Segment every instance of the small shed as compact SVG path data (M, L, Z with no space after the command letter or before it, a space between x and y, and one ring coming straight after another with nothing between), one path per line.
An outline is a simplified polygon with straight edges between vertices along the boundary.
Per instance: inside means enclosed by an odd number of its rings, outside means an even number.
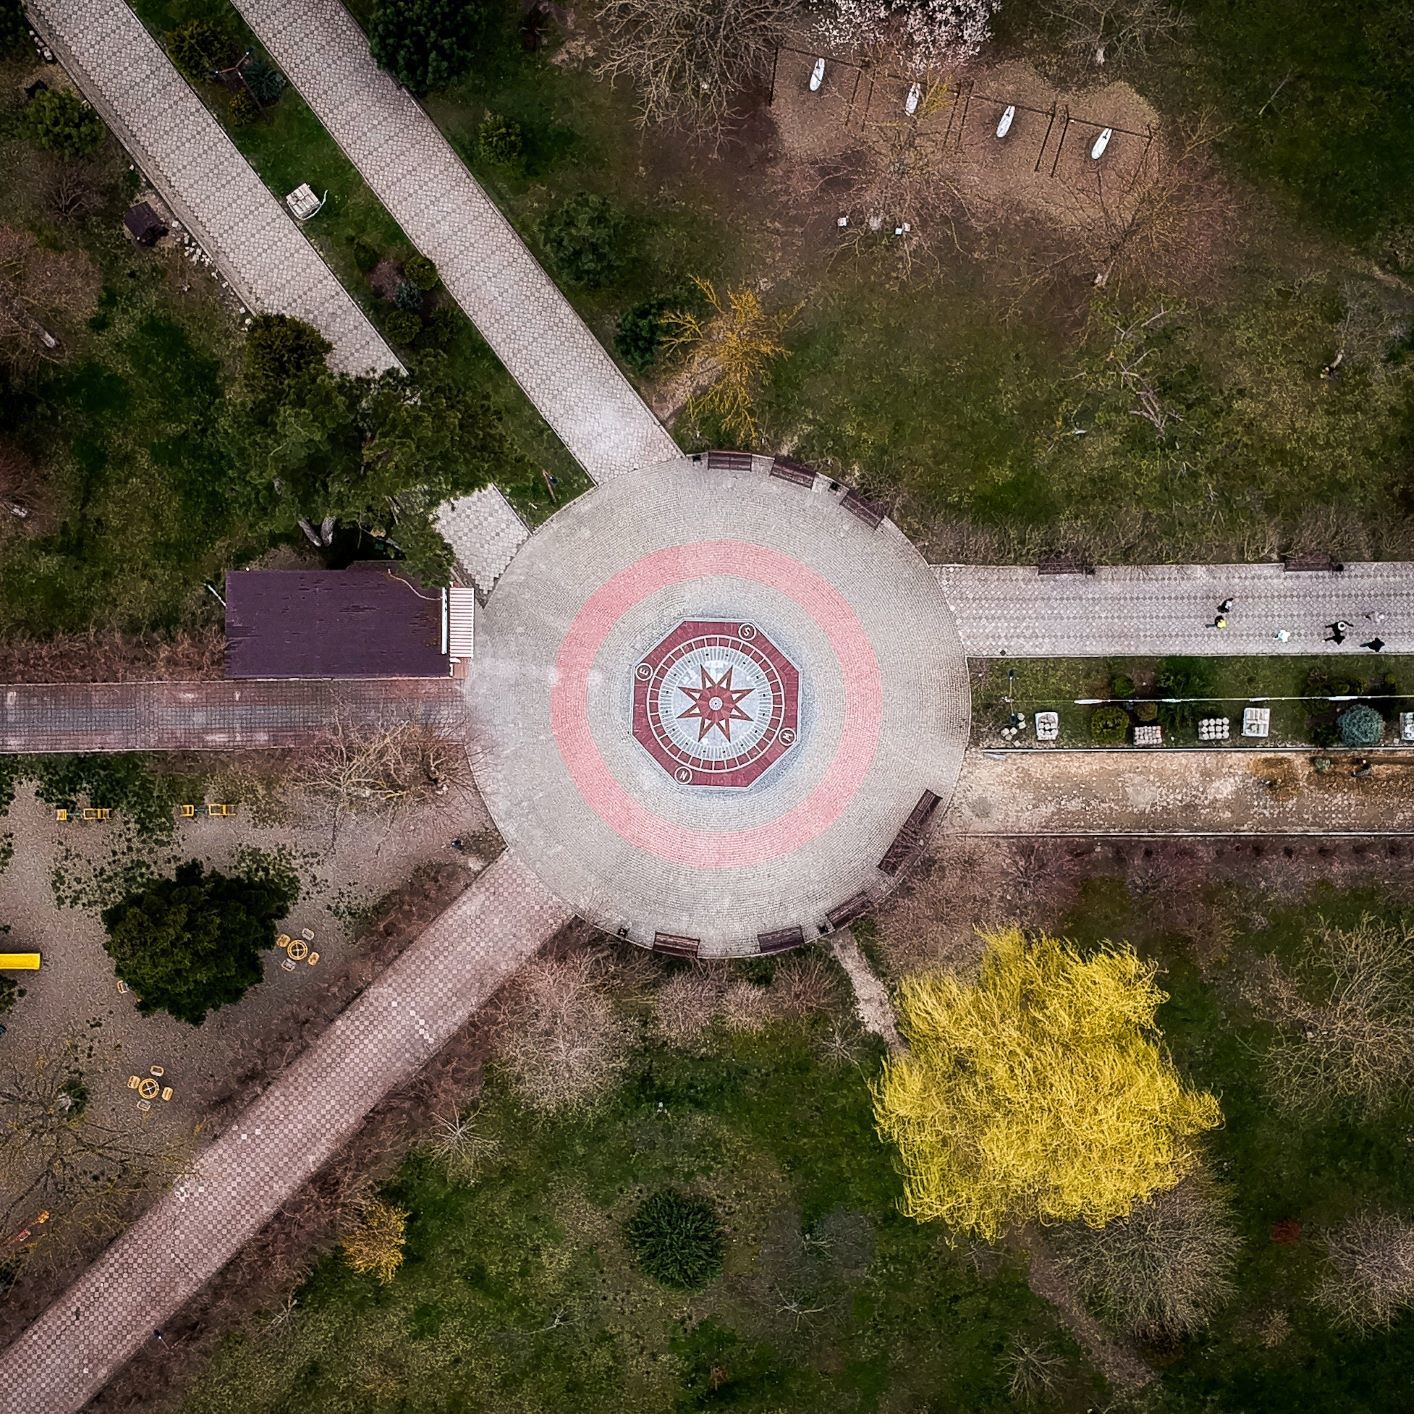
M226 677L232 679L384 679L444 677L450 674L447 591L423 588L393 562L371 560L340 571L233 571L226 574Z
M123 219L124 226L136 244L150 248L160 239L168 234L168 228L148 202L142 201L129 208Z

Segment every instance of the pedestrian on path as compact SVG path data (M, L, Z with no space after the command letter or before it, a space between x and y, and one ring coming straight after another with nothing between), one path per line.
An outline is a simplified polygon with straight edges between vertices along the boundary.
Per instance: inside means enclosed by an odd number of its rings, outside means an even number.
M1225 615L1219 614L1211 626L1218 630L1226 630L1228 627L1228 621Z
M1377 653L1382 651L1385 645L1385 641L1377 637L1362 643L1361 646Z
M1218 611L1219 615L1225 615L1231 610L1233 603L1233 599L1229 597L1223 600L1218 606Z
M1333 642L1338 645L1344 642L1345 636L1345 626L1342 622L1338 621L1330 626L1331 630L1324 641Z
M1287 643L1291 638L1291 631L1284 628L1279 628L1274 635L1275 639L1282 644Z

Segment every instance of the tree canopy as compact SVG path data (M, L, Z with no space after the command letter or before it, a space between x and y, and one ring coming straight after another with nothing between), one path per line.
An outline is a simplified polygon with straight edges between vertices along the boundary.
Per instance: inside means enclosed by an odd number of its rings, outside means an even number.
M488 0L378 0L369 21L370 50L375 61L417 95L455 81L465 73L475 55L478 40L485 33L492 7Z
M1085 958L1071 945L1046 935L1028 938L1014 927L988 935L978 983L970 985L943 971L906 978L900 986L900 1020L912 1049L888 1061L875 1088L876 1121L881 1135L899 1148L905 1183L903 1210L920 1221L940 1217L953 1227L989 1238L1025 1221L1081 1220L1096 1227L1131 1211L1135 1203L1178 1182L1195 1162L1194 1138L1220 1121L1215 1097L1186 1089L1160 1045L1154 1013L1166 996L1154 983L1155 965L1141 961L1131 948L1107 945Z
M192 1025L199 1025L209 1012L236 1001L262 977L261 954L274 943L276 922L295 902L295 889L273 878L244 875L229 876L192 861L180 866L172 878L153 881L129 893L101 914L109 936L104 946L114 961L116 974L136 993L140 1011L163 1010Z
M36 94L24 113L30 136L37 145L66 157L79 158L94 152L104 140L105 128L97 113L77 95L65 91L49 89Z

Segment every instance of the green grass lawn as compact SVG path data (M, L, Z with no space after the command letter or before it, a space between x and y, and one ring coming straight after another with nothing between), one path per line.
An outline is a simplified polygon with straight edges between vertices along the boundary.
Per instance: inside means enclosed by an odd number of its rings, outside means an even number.
M403 261L416 251L294 88L289 86L260 120L238 125L230 120L229 95L220 85L198 84L199 93L240 150L279 201L303 181L329 200L323 210L302 228L349 291L381 329L393 307L373 291L355 255L360 244L391 261ZM508 469L500 484L532 525L546 518L555 508L541 474L543 469L556 477L559 504L581 493L590 483L475 330L444 292L438 300L455 314L454 331L443 354L461 383L481 390L500 411L525 462ZM169 30L193 18L214 19L229 25L239 44L260 48L228 0L135 0L134 9L160 41ZM421 352L399 346L399 355L415 369Z
M1055 1324L1010 1263L983 1277L931 1230L896 1213L897 1179L873 1131L864 1067L822 1063L806 1034L786 1028L755 1038L721 1038L706 1057L645 1050L622 1088L588 1117L537 1123L493 1086L482 1112L483 1130L502 1142L501 1158L474 1188L452 1187L424 1160L408 1162L391 1193L412 1214L407 1266L386 1289L352 1275L337 1257L322 1264L300 1295L297 1319L275 1341L231 1342L183 1406L190 1411L310 1409L576 1411L739 1409L743 1410L1008 1409L999 1358L1016 1330L1051 1333ZM698 1294L663 1289L632 1267L620 1229L637 1196L665 1183L711 1196L729 1233L725 1273ZM1096 1386L1077 1373L1060 1408L1082 1408ZM783 1309L789 1301L812 1313L798 1318Z
M1089 722L1093 700L1136 701L1167 696L1202 698L1178 710L1160 705L1168 744L1196 744L1196 716L1225 715L1238 723L1244 706L1267 699L1307 699L1270 701L1271 738L1242 740L1235 729L1229 745L1330 745L1331 726L1342 704L1326 700L1331 697L1364 697L1387 718L1387 745L1397 740L1399 713L1414 710L1414 657L1371 655L1354 660L1267 656L1161 660L1150 658L997 659L973 661L973 711L975 739L992 741L1013 712L1059 711L1061 722L1060 746L1090 746ZM1175 665L1184 691L1164 687L1166 663Z
M866 1083L879 1057L866 1049L853 1062L825 1061L816 1046L827 1017L803 1027L780 1023L753 1037L719 1032L700 1055L645 1043L621 1085L593 1112L560 1122L537 1119L517 1106L493 1071L476 1123L501 1149L472 1186L451 1185L427 1158L411 1157L386 1193L411 1213L406 1266L386 1288L328 1257L300 1290L294 1316L277 1333L230 1337L180 1406L189 1414L289 1410L451 1411L792 1410L1010 1410L999 1361L1019 1332L1064 1350L1067 1373L1055 1395L1033 1407L1057 1412L1094 1407L1101 1388L1004 1253L973 1263L934 1225L919 1225L897 1214L898 1175L874 1132ZM1235 1299L1205 1334L1175 1349L1148 1352L1160 1376L1136 1410L1284 1414L1292 1409L1379 1414L1398 1406L1414 1344L1414 1320L1362 1339L1336 1332L1310 1301L1323 1227L1372 1203L1402 1207L1414 1182L1413 1102L1377 1121L1294 1118L1275 1103L1261 1060L1273 1033L1244 990L1255 959L1270 951L1286 959L1317 916L1339 924L1392 909L1378 893L1322 890L1285 904L1229 887L1223 948L1202 920L1180 934L1148 895L1132 894L1118 877L1092 879L1057 929L1083 945L1128 938L1163 965L1160 1023L1185 1081L1218 1094L1226 1121L1208 1140L1208 1162L1232 1195L1243 1240ZM672 1185L710 1198L729 1232L724 1273L696 1294L662 1288L635 1269L621 1227L643 1193ZM1273 1242L1273 1224L1302 1223L1298 1242ZM1290 1323L1279 1342L1269 1336L1274 1311Z
M1277 1103L1260 1063L1273 1031L1243 993L1243 979L1257 956L1270 952L1287 961L1317 916L1336 924L1354 924L1364 912L1394 916L1399 911L1376 892L1318 889L1297 903L1278 904L1253 896L1242 898L1235 937L1224 958L1200 972L1190 943L1164 934L1149 900L1130 894L1119 880L1096 880L1062 930L1082 942L1128 937L1163 960L1169 1001L1160 1009L1159 1022L1185 1078L1218 1094L1226 1119L1209 1141L1212 1166L1236 1204L1244 1241L1237 1274L1239 1297L1207 1333L1167 1358L1155 1410L1282 1414L1301 1409L1323 1414L1385 1414L1404 1405L1410 1363L1414 1356L1414 1321L1407 1314L1387 1332L1362 1337L1335 1331L1309 1298L1320 1266L1319 1240L1322 1228L1373 1204L1407 1213L1414 1186L1414 1102L1409 1099L1376 1121L1338 1112L1327 1120L1295 1118ZM1277 1344L1265 1345L1260 1332L1264 1320L1279 1310L1290 1320L1291 1334ZM1272 1225L1293 1220L1302 1225L1299 1241L1274 1242ZM1199 937L1198 950L1213 954L1213 937Z

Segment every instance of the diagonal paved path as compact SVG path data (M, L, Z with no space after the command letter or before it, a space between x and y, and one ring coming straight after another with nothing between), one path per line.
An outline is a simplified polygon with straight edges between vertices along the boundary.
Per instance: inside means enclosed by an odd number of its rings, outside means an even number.
M372 60L365 33L336 0L233 0L233 4L416 247L436 264L445 285L557 435L596 481L678 456L675 444L418 104Z
M0 753L24 753L251 749L288 747L326 729L338 715L358 722L395 723L410 718L459 730L465 717L461 684L450 680L336 682L329 681L259 681L141 682L115 684L0 684Z
M1033 567L942 565L934 567L969 657L1308 654L1351 652L1370 656L1359 644L1376 637L1385 640L1387 652L1414 653L1414 562L1352 563L1339 572L1287 572L1278 564L1117 566L1097 568L1092 575L1042 575ZM1339 619L1354 625L1342 646L1324 642L1329 626ZM1226 631L1212 627L1220 602L1233 598ZM1275 638L1278 628L1292 633L1284 645Z
M389 1091L405 1083L570 916L513 856L503 855L333 1023L317 1043L284 1072L198 1159L191 1174L160 1199L0 1357L0 1410L5 1414L68 1414L81 1408L160 1326L204 1286L335 1153Z
M285 312L315 325L334 346L329 362L341 372L366 373L402 367L395 355L176 69L124 0L29 0L30 14L80 88L247 305L258 312Z

